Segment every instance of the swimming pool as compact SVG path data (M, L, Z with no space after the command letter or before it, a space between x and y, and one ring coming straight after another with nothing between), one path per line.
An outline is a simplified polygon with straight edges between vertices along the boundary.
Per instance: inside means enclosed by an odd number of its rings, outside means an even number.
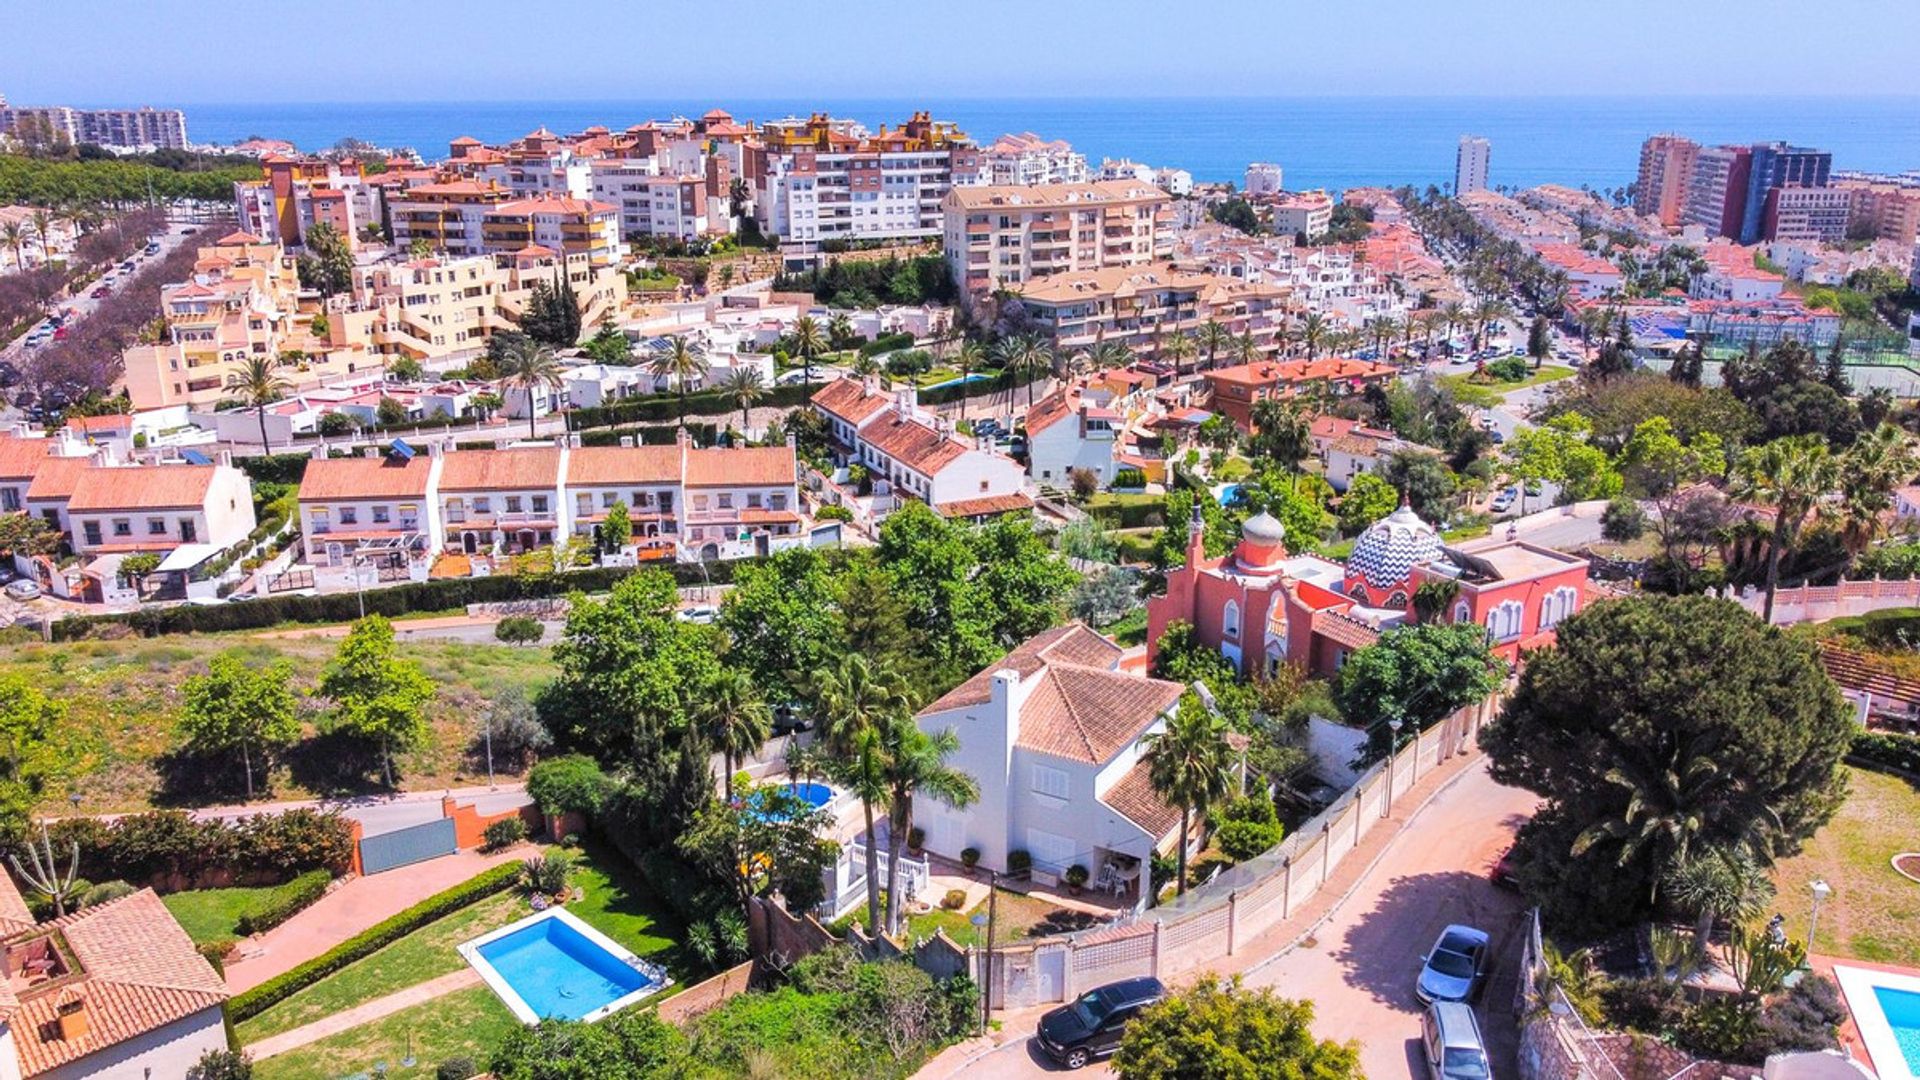
M1834 971L1880 1080L1915 1080L1920 1077L1920 976L1835 965Z
M670 985L672 980L657 966L642 960L561 907L534 914L461 945L458 950L522 1023L532 1024L547 1018L594 1021L643 999Z
M827 784L815 782L782 784L778 789L781 793L803 801L813 809L819 809L828 805L836 796L836 792ZM759 811L764 800L761 792L754 792L749 798L748 806ZM773 812L761 811L762 819L785 820L788 814L779 811Z

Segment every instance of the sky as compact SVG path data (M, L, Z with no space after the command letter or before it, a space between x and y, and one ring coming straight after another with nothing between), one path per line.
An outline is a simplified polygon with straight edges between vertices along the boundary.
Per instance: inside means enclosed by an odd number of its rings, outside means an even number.
M842 97L1517 95L1920 95L1920 68L1911 51L1920 31L1917 0L1342 0L720 0L716 2L472 0L0 0L0 92L16 104L189 106L196 103L575 100L816 95Z

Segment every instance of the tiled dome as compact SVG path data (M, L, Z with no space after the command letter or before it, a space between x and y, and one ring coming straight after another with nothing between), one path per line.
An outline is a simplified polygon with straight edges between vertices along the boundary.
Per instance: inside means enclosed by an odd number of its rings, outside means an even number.
M1284 539L1284 525L1265 510L1257 515L1246 520L1242 526L1242 536L1247 540L1263 546L1279 545Z
M1373 588L1386 588L1406 580L1413 566L1430 562L1441 557L1441 541L1436 531L1418 517L1408 505L1403 504L1399 509L1368 527L1355 542L1346 565L1349 576L1359 575Z

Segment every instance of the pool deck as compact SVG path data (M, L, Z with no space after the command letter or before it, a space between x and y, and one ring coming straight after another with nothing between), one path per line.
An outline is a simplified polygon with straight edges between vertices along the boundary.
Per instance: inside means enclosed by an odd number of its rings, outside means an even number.
M1847 993L1847 985L1835 971L1836 967L1912 980L1920 986L1920 970L1909 967L1838 957L1816 955L1810 958L1810 964L1815 972L1835 981L1840 987L1848 1013L1847 1019L1841 1024L1838 1035L1842 1048L1850 1057L1882 1080L1905 1080L1914 1075L1896 1046L1882 1048L1883 1056L1890 1052L1893 1056L1884 1069L1873 1057L1872 1048L1855 1015L1855 999ZM1859 986L1859 979L1849 980ZM1876 1004L1867 1007L1878 1009Z
M593 1022L668 989L675 982L664 971L647 964L633 953L563 907L555 906L532 914L457 946L457 951L476 974L522 1022L531 1026L540 1022L542 1017L537 1014L507 976L495 966L482 951L489 944L515 935L544 922L559 922L570 928L592 945L620 962L642 972L654 980L577 1018L585 1022Z

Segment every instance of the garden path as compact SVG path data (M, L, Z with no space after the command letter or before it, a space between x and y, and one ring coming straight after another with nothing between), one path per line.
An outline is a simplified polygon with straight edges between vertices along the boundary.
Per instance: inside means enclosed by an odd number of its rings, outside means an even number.
M310 1024L263 1039L245 1048L254 1061L270 1058L453 992L482 984L479 973L469 967L390 994L326 1017Z

